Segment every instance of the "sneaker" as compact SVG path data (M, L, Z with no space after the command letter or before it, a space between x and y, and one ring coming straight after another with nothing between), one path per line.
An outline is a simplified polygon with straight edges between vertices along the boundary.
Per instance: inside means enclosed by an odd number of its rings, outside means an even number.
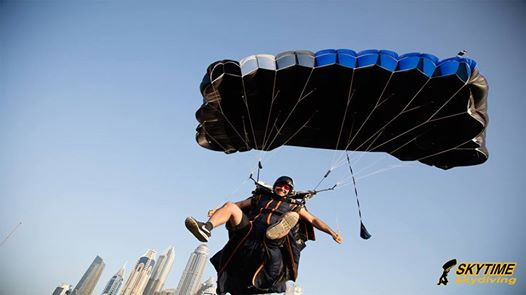
M211 235L211 229L208 229L207 224L202 222L197 221L197 220L192 217L187 217L185 220L185 225L186 227L199 241L204 242L208 242L209 239Z
M284 214L282 218L275 224L269 227L266 232L266 237L272 240L279 239L286 236L289 232L297 223L299 219L299 214L295 212L289 212Z

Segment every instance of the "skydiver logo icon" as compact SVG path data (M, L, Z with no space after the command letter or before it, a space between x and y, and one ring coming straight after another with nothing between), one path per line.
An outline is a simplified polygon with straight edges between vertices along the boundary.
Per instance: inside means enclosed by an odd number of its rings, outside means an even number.
M447 285L448 281L447 276L450 270L457 264L457 260L456 259L452 259L444 264L443 267L443 272L441 277L440 277L438 282L437 285L441 285L442 284Z

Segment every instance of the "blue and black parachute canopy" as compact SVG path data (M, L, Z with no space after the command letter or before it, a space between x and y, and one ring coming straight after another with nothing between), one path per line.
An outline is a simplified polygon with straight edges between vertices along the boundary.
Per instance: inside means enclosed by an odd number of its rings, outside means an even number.
M283 145L317 148L356 151L386 152L404 161L417 161L444 169L459 166L475 165L485 162L489 156L485 144L485 129L488 123L487 108L487 81L478 71L475 60L459 56L440 60L434 55L422 53L409 53L401 55L389 50L366 50L358 52L347 49L326 49L315 53L308 51L288 51L275 55L252 55L240 61L223 60L212 63L208 68L200 86L204 102L195 114L199 122L196 138L199 145L212 150L228 153L252 150L271 150Z

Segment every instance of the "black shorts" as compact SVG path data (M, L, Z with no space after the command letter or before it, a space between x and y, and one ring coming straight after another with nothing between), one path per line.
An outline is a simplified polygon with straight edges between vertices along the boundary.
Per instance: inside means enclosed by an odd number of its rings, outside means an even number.
M238 234L237 233L246 231L249 227L250 222L247 216L243 213L241 221L238 225L232 225L230 221L227 222L225 226L228 231L234 233Z

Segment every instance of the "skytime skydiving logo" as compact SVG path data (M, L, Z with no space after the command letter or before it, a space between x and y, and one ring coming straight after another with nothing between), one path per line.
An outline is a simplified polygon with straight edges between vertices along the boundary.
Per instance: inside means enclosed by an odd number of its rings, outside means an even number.
M472 285L479 284L502 284L515 285L517 280L513 275L517 265L517 262L461 262L458 266L455 272L455 283ZM448 281L447 276L449 272L457 263L456 258L444 263L442 276L440 277L437 286L442 284L447 285Z
M442 284L447 285L448 281L447 276L452 267L456 265L457 262L456 259L452 259L444 264L443 267L443 273L441 277L439 279L438 285Z

